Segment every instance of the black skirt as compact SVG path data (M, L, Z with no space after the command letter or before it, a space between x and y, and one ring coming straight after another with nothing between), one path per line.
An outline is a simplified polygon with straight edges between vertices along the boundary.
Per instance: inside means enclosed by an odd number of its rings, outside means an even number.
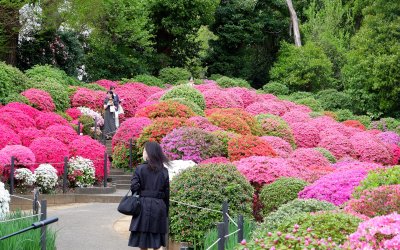
M145 248L152 248L157 249L161 247L161 246L165 247L166 246L165 237L166 239L165 234L156 233L142 232L131 232L128 244L128 246L134 247Z

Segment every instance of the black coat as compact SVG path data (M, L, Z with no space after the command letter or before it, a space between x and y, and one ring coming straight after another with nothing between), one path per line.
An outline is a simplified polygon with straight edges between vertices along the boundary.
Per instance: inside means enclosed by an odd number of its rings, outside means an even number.
M132 192L136 192L139 191L141 204L142 207L141 212L138 217L132 218L129 231L160 233L167 233L167 221L169 205L169 179L168 170L165 168L156 172L149 169L147 162L138 166L136 169L132 179L131 188ZM145 196L153 196L151 197L143 197Z

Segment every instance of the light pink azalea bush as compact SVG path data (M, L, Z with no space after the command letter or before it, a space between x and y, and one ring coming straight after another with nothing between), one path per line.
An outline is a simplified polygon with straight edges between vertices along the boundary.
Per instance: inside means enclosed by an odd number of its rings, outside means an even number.
M50 137L57 139L67 145L78 137L77 133L73 128L69 126L61 125L56 124L56 125L49 126L45 131L45 136Z
M110 89L111 86L116 87L118 86L118 82L117 81L113 81L105 79L100 79L102 80L97 80L97 81L93 83L103 87L107 89L107 90Z
M290 164L299 169L306 169L312 166L329 167L330 163L326 157L319 151L314 148L298 148L290 155L288 161L289 159Z
M206 104L206 108L208 109L215 108L243 108L240 104L231 97L226 91L214 89L209 89L211 90L208 90L203 93Z
M382 141L384 143L390 144L394 144L399 145L400 141L400 136L396 133L392 131L385 131L387 132L382 132L376 135L378 139Z
M285 158L289 157L289 156L293 151L292 147L288 142L281 138L276 136L262 136L261 138L269 143L273 149L277 154L280 157Z
M41 111L52 112L55 110L55 105L52 98L49 93L45 91L37 89L29 89L21 93L21 95L26 97L34 107Z
M289 125L292 129L296 143L297 146L300 147L310 148L317 147L317 146L320 141L319 130L314 126L308 123L294 123Z
M364 170L368 171L373 170L386 168L383 165L369 162L362 162L357 160L351 159L343 159L343 160L336 163L332 165L336 170L334 171L340 172L352 170Z
M230 88L226 89L227 92L231 94L233 94L232 93L236 95L242 100L243 106L245 108L251 104L257 101L257 94L254 90L250 90L246 88L240 87L232 87L234 88Z
M23 167L28 168L32 170L34 166L34 164L36 160L34 153L28 148L20 145L9 145L0 150L0 153L2 160L0 160L0 165L10 165L11 163L11 157L14 156L14 163L16 167Z
M394 213L389 215L376 217L361 223L358 228L357 231L349 236L349 240L345 244L345 249L360 250L396 250L400 249L400 214Z
M387 147L382 143L374 136L368 133L364 132L360 132L351 137L350 141L355 151L357 158L361 161L372 162L384 164L390 164L392 161L392 156Z
M50 126L58 124L59 125L63 125L67 126L69 125L67 120L66 120L58 114L49 112L42 112L42 113L38 115L35 119L36 123L36 127L39 129L45 129Z
M206 80L208 81L204 81L203 84L195 85L194 87L198 90L203 93L209 90L221 90L221 88L215 81L211 80Z
M230 163L229 159L228 159L225 157L213 157L209 158L200 162L199 165L212 164L221 164Z
M14 132L13 130L8 127L4 125L0 124L0 149L1 149L8 145L17 145L21 144L21 141L19 135Z
M338 206L341 205L349 200L354 190L366 176L368 172L365 170L348 170L350 171L336 172L332 173L322 177L318 180L312 184L308 186L298 194L299 198L307 199L311 198L330 202Z

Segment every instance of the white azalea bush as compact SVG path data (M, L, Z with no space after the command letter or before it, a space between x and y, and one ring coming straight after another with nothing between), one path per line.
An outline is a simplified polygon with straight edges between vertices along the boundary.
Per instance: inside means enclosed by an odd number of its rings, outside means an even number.
M0 182L0 219L4 218L5 216L9 211L10 194L9 194L8 190L5 189L4 183Z
M99 127L104 125L104 120L101 114L100 113L93 110L87 107L78 107L77 109L83 114L81 115L86 115L92 117L93 119L97 119L97 126L99 126Z
M36 178L34 174L29 169L25 168L19 168L15 170L15 175L14 175L17 182L21 187L25 187L34 185Z
M169 162L169 166L165 165L166 168L168 169L170 181L173 177L177 175L184 170L188 168L196 166L196 164L194 161L188 160L175 160Z
M94 184L95 180L95 168L92 160L77 156L78 157L74 157L70 158L69 162L68 173L68 179L72 187L86 187L91 186Z
M34 172L36 179L36 185L41 189L39 190L43 193L49 193L55 189L58 180L57 171L52 165L48 164L41 164Z

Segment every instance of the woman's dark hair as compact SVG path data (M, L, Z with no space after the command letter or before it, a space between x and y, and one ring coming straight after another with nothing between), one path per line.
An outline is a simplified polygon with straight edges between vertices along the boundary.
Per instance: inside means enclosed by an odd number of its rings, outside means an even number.
M169 160L168 159L165 155L161 147L157 142L150 141L145 143L144 147L147 153L148 158L147 159L148 165L151 170L156 171L160 170L164 167L164 163L168 165L169 164Z
M111 94L114 99L114 96L113 91L110 90L109 92L108 90L106 94Z

